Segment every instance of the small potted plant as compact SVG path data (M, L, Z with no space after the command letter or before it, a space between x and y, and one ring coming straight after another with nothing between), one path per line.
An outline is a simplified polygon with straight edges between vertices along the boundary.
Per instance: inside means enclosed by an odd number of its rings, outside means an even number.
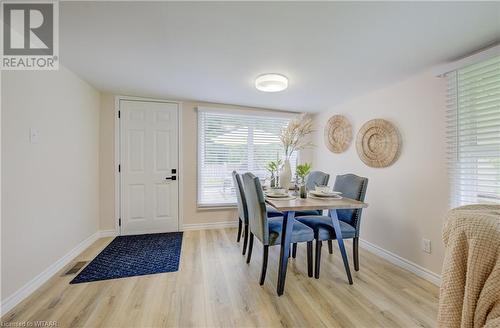
M272 161L267 164L266 169L271 173L270 182L270 187L273 188L278 187L278 171L282 161L278 159L277 161Z
M309 163L305 163L303 164L297 165L296 170L297 176L299 177L300 181L299 180L300 186L299 188L300 192L300 198L307 198L307 192L305 184L305 180L306 176L310 173L311 169L311 164Z

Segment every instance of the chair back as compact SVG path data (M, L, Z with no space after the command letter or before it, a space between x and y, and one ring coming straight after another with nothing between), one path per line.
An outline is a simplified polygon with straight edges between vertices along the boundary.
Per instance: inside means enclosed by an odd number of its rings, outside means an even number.
M269 240L269 233L267 213L262 187L259 179L249 172L244 174L243 175L243 181L244 193L247 201L248 209L248 219L250 230L264 245L267 245Z
M324 186L328 185L330 175L326 173L319 171L313 171L309 173L309 174L306 178L306 189L309 190L314 190L316 186Z
M334 186L334 190L342 192L342 196L356 200L360 201L364 201L366 193L368 181L368 178L358 176L354 174L347 174L343 175L337 175ZM360 218L361 218L362 209L344 209L336 211L339 219L347 223L356 229L356 237L360 236L359 235Z
M237 200L238 215L241 220L246 224L248 224L248 213L247 204L240 175L235 171L233 171L232 174L233 181L235 189Z

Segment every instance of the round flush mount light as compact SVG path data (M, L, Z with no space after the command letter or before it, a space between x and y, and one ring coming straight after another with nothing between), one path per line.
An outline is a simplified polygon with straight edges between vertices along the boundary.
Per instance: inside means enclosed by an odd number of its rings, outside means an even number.
M287 89L288 85L288 79L286 76L279 74L272 73L270 74L263 74L257 77L255 81L255 87L259 90L265 92L278 92Z

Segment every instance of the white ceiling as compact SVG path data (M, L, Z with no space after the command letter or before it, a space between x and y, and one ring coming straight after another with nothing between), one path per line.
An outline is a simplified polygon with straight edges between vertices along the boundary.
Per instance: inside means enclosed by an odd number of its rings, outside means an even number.
M494 42L500 41L500 2L475 3L431 2L422 3L408 2L363 3L359 2L286 3L242 2L221 3L199 2L166 3L162 2L137 3L109 2L65 2L60 4L60 56L62 64L70 68L100 90L123 94L178 99L187 99L270 108L316 112L329 108L351 97L365 93L442 63L453 60ZM256 76L267 72L276 72L289 76L290 84L286 91L278 93L265 93L257 91L253 84Z

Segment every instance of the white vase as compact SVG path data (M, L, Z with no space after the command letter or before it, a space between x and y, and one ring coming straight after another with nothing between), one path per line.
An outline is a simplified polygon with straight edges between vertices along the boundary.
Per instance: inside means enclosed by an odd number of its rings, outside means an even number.
M292 175L290 163L288 159L286 159L281 169L280 176L279 174L279 179L280 187L285 189L288 190L290 186L291 182L291 179Z

